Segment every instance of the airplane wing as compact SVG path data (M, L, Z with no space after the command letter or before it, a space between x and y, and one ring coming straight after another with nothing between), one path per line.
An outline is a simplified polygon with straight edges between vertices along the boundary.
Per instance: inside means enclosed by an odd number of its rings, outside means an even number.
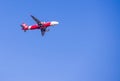
M31 15L32 19L35 20L35 21L41 28L42 24L40 20L39 20L35 17Z
M43 37L46 31L46 28L42 29L41 30L41 34Z

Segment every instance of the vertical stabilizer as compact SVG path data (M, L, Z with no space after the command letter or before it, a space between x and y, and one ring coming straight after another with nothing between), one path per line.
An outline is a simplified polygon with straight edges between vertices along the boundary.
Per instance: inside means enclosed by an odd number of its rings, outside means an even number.
M26 31L27 29L28 31L28 25L24 23L22 25L21 23L22 30Z

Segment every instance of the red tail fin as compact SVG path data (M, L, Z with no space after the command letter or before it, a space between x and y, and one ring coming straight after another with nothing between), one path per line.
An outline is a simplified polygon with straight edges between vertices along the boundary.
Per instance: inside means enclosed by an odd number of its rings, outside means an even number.
M22 25L21 23L22 30L26 30L24 31L28 30L28 25L24 23Z

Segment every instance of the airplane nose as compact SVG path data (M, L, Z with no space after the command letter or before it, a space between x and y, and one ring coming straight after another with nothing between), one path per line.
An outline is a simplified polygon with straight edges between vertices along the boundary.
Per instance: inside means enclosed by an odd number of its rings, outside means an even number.
M52 21L51 24L52 25L56 25L60 23L56 21Z

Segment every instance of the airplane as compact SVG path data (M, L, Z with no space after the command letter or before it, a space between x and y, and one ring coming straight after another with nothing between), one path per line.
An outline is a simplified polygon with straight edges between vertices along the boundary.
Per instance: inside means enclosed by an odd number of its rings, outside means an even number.
M41 30L41 35L44 36L45 32L48 32L49 30L50 29L46 29L51 26L58 25L60 23L56 21L46 22L42 22L32 15L31 14L32 19L38 24L30 25L29 27L26 23L22 23L21 26L23 31L24 30L25 33L27 30L33 30L37 29Z

